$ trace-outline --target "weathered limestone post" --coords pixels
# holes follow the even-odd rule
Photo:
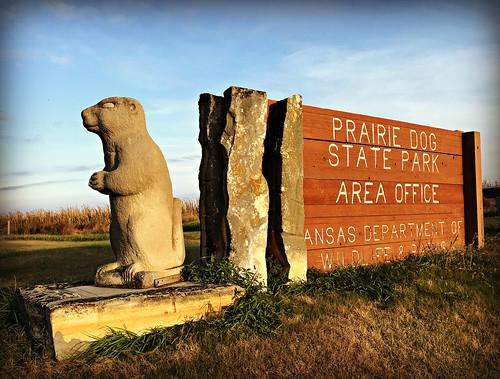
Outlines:
[[[302,99],[299,94],[270,105],[265,144],[264,173],[269,185],[270,197],[268,247],[274,256],[278,258],[281,264],[289,268],[288,277],[290,281],[305,281],[307,269],[307,253],[303,234],[304,226],[303,171],[303,138],[302,115]]]
[[[199,140],[202,150],[202,156],[200,165],[199,178],[200,195],[199,210],[201,233],[200,247],[202,260],[215,259],[219,261],[227,255],[229,248],[229,226],[226,218],[228,202],[226,187],[227,163],[227,154],[225,149],[220,143],[225,124],[226,112],[224,97],[207,94],[201,94],[199,101],[199,123],[200,127]]]
[[[268,219],[269,195],[268,186],[262,171],[262,161],[264,150],[264,141],[266,133],[267,103],[267,96],[265,92],[235,87],[230,87],[225,91],[224,96],[227,107],[227,113],[224,131],[222,135],[221,142],[226,150],[228,159],[227,172],[227,183],[228,205],[227,217],[231,235],[230,258],[238,267],[255,272],[263,283],[267,282],[266,254]]]

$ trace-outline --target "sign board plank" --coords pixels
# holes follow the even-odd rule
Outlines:
[[[338,179],[305,179],[303,184],[304,188],[304,199],[307,204],[312,205],[329,205],[359,204],[366,205],[401,204],[405,205],[420,204],[463,204],[464,200],[463,186],[458,184],[426,183],[407,183],[380,181],[362,181]]]
[[[420,242],[390,243],[374,244],[370,244],[352,247],[314,250],[308,250],[308,264],[310,268],[326,271],[332,270],[339,266],[352,265],[356,266],[365,265],[378,264],[402,259],[412,254],[417,255],[422,253],[428,245],[424,240]],[[430,242],[430,246],[445,249],[456,246],[461,246],[465,243],[460,237],[451,241],[445,240],[437,240]]]
[[[464,196],[464,168],[462,138],[463,133],[405,122],[308,106],[303,106],[304,158],[304,195],[305,217],[304,236],[308,253],[308,267],[328,271],[340,265],[374,264],[402,258],[410,254],[417,254],[430,245],[442,248],[461,246],[465,241]]]
[[[462,142],[461,138],[462,132],[458,131],[453,131],[399,121],[319,108],[310,106],[303,106],[304,116],[303,120],[304,138],[351,143],[360,143],[369,145],[426,151],[438,153],[462,155]]]
[[[410,151],[401,149],[372,147],[368,145],[338,144],[334,142],[304,139],[304,178],[329,179],[375,180],[392,181],[447,183],[463,184],[462,165],[462,157],[455,155],[440,154],[417,151]]]
[[[326,218],[306,219],[304,231],[306,245],[309,250],[354,246],[366,244],[404,242],[453,240],[457,235],[463,240],[464,232],[464,219],[458,215],[443,214],[439,215],[412,215],[411,219],[404,215],[374,217],[368,216]]]

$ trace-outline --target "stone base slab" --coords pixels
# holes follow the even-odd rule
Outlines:
[[[18,289],[17,300],[20,306],[24,323],[35,341],[50,345],[57,360],[67,358],[84,349],[88,343],[109,333],[109,328],[126,329],[136,333],[140,333],[155,327],[167,327],[193,320],[197,320],[208,313],[217,312],[234,302],[236,294],[242,293],[242,289],[234,285],[203,285],[186,282],[182,282],[159,289],[130,289],[98,287],[81,283],[65,283],[50,285],[40,285],[27,289]]]

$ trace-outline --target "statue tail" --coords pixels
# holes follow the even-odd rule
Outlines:
[[[183,231],[182,218],[182,201],[177,198],[173,198],[172,233],[172,247],[174,256],[179,257],[179,265],[184,264],[185,256],[185,248]]]

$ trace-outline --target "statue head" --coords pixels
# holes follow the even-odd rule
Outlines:
[[[101,136],[107,136],[111,137],[117,135],[126,134],[132,131],[143,130],[146,128],[144,111],[142,106],[136,99],[125,97],[110,97],[102,100],[96,104],[83,110],[81,114],[84,127],[89,131],[97,134]]]

